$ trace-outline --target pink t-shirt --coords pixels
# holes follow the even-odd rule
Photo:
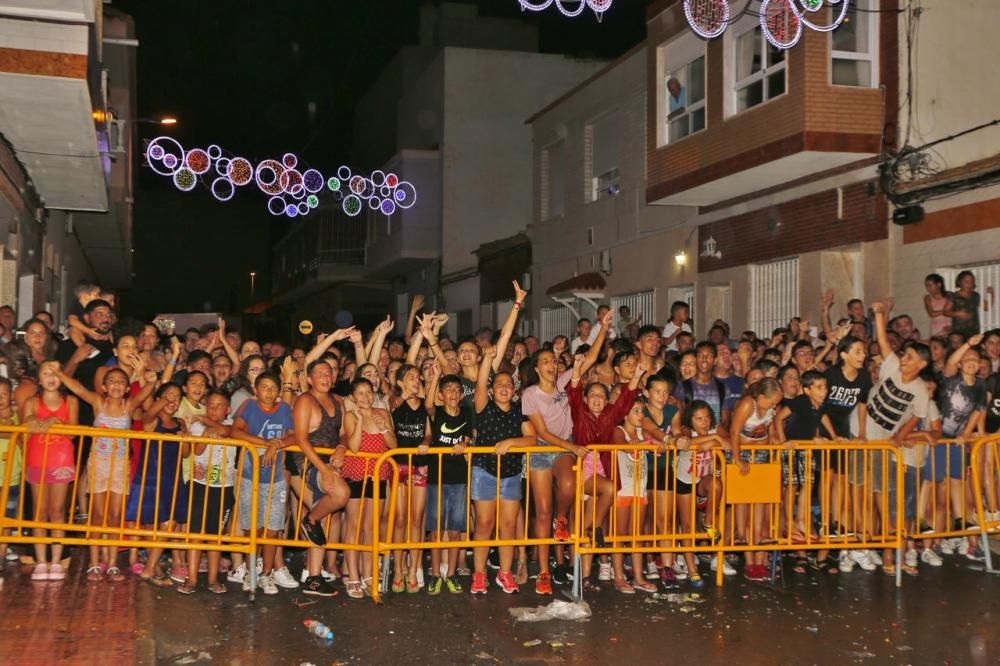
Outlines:
[[[549,394],[542,391],[538,385],[533,385],[525,390],[521,399],[521,408],[524,415],[529,417],[533,414],[540,414],[549,432],[562,439],[570,441],[572,436],[573,425],[568,397],[565,389],[572,377],[572,369],[568,369],[557,378],[555,393]],[[548,445],[539,438],[538,445]]]

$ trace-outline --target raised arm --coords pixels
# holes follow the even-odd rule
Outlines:
[[[981,334],[976,334],[970,338],[965,342],[948,357],[943,373],[945,377],[951,377],[955,375],[959,372],[962,359],[968,350],[980,344],[984,336]]]
[[[601,352],[607,332],[613,318],[613,313],[609,310],[600,321],[600,329],[593,343],[583,357],[582,363],[579,370],[580,377],[584,377],[589,370],[597,361]],[[576,370],[574,370],[574,379],[576,376]]]
[[[102,403],[102,399],[100,395],[88,389],[80,382],[59,369],[57,374],[61,382],[65,386],[79,398],[84,400],[93,407],[95,411],[101,409]]]
[[[493,371],[498,371],[505,357],[505,354],[516,325],[517,319],[523,303],[528,294],[520,286],[516,279],[513,283],[515,294],[515,302],[502,328],[496,347],[496,354],[492,362]]]
[[[885,359],[890,357],[890,355],[894,353],[889,342],[887,331],[887,318],[886,305],[882,302],[876,301],[871,306],[875,316],[875,332],[881,356]]]
[[[414,333],[415,335],[414,325],[418,311],[424,306],[424,297],[420,294],[416,294],[413,299],[404,330],[404,339],[407,344],[409,344]]]
[[[319,359],[336,342],[349,338],[352,332],[356,329],[353,326],[348,328],[335,330],[332,334],[326,335],[321,334],[318,339],[316,344],[307,354],[304,360],[306,366]]]
[[[433,313],[424,317],[420,323],[420,330],[421,334],[427,341],[431,351],[437,361],[437,365],[443,370],[449,366],[449,363],[438,343],[435,325],[435,316]]]
[[[226,354],[232,363],[231,376],[234,376],[238,373],[240,365],[240,360],[237,352],[228,341],[226,337],[226,323],[224,318],[220,317],[218,320],[218,339]]]
[[[436,399],[438,391],[438,387],[439,381],[442,375],[442,369],[439,363],[434,363],[430,368],[430,380],[426,388],[425,403],[425,407],[429,415],[433,417],[436,409]]]
[[[483,353],[483,357],[478,370],[476,387],[474,397],[474,404],[477,415],[486,408],[489,398],[489,378],[491,367],[493,367],[495,359],[499,357],[498,348],[490,346],[486,348]]]
[[[393,321],[389,315],[376,328],[369,342],[370,349],[366,348],[367,356],[370,362],[377,363],[379,355],[386,339],[393,326]]]

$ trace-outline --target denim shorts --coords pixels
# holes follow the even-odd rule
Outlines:
[[[16,520],[20,497],[20,485],[18,485],[13,481],[9,489],[8,499],[6,504],[5,517]],[[26,516],[26,518],[30,518],[30,516]]]
[[[551,453],[533,453],[525,456],[525,469],[532,471],[546,471],[552,468],[556,459],[561,456],[566,455],[574,455],[568,452],[555,452]]]
[[[906,521],[912,521],[916,519],[917,507],[917,480],[919,473],[919,468],[904,465],[904,516]],[[888,512],[895,520],[897,496],[896,478],[894,473],[890,473],[888,481],[889,488],[888,493]]]
[[[477,501],[494,501],[497,497],[497,477],[480,467],[473,465],[471,483],[471,499]],[[500,498],[504,500],[520,500],[522,496],[520,475],[508,477],[501,477],[499,481]]]
[[[439,511],[438,502],[439,488],[441,497],[440,524],[440,531],[465,532],[467,527],[466,493],[468,487],[464,484],[446,484],[438,485],[429,483],[427,487],[426,516],[426,530],[432,532],[437,532]]]
[[[965,444],[939,444],[932,447],[931,459],[926,461],[923,471],[924,480],[940,483],[947,477],[954,480],[962,479],[966,467],[965,450]]]

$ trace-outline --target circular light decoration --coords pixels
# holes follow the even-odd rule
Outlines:
[[[309,208],[315,208],[319,205],[319,201],[318,197],[314,194],[310,194],[306,199],[306,203]]]
[[[399,184],[399,180],[396,174],[392,173],[387,173],[385,179],[385,185],[391,188],[395,188]]]
[[[283,198],[279,196],[276,196],[269,199],[267,206],[269,212],[274,216],[281,215],[285,209],[285,202]]]
[[[381,212],[387,216],[391,216],[396,210],[396,206],[392,199],[384,199],[381,204],[380,208]]]
[[[163,159],[164,166],[170,169],[174,170],[178,165],[180,161],[175,156],[171,154],[166,154]]]
[[[154,145],[148,149],[147,154],[147,159],[160,160],[164,157],[164,151],[163,147],[158,145]]]
[[[352,176],[348,184],[350,190],[355,194],[359,195],[363,193],[365,189],[366,184],[366,180],[363,176],[356,176]]]
[[[815,31],[822,32],[830,32],[834,30],[842,24],[846,18],[849,4],[849,0],[831,0],[831,3],[841,2],[840,12],[833,22],[827,25],[818,25],[813,23],[803,15],[800,15],[800,19],[804,25]]]
[[[182,166],[185,152],[180,143],[172,137],[166,136],[160,136],[150,141],[146,149],[146,158],[151,169],[160,176],[171,176]]]
[[[298,216],[298,208],[296,204],[287,204],[284,211],[287,216],[291,218]]]
[[[800,0],[801,3],[804,9],[809,12],[815,12],[822,8],[823,4],[823,0]]]
[[[297,170],[290,168],[279,175],[279,184],[283,190],[291,194],[302,190],[302,176]]]
[[[306,202],[301,202],[297,204],[298,214],[303,216],[308,214],[310,209]]]
[[[211,160],[207,152],[199,148],[189,150],[185,158],[185,164],[194,173],[200,175],[205,173],[211,168]]]
[[[771,45],[780,50],[788,49],[795,45],[801,37],[802,31],[802,22],[800,16],[791,0],[763,0],[760,9],[759,20],[764,36]]]
[[[401,181],[396,189],[394,193],[395,204],[400,208],[404,209],[408,209],[414,205],[416,201],[416,191],[413,185],[407,181]]]
[[[335,177],[332,177],[327,180],[327,185],[328,189],[334,192],[340,191],[341,186],[341,182],[339,178]]]
[[[547,9],[554,4],[561,14],[570,18],[578,17],[588,6],[595,14],[597,20],[601,21],[604,12],[611,7],[613,0],[518,0],[521,9],[539,12]]]
[[[288,194],[293,198],[297,200],[301,200],[305,198],[306,193],[303,187],[299,186],[297,188],[293,188]]]
[[[688,22],[694,32],[705,39],[712,39],[721,35],[728,25],[730,18],[730,8],[728,0],[684,0],[683,9]]]
[[[564,16],[572,18],[580,15],[586,6],[586,0],[554,0],[556,7]],[[567,9],[563,4],[567,1],[571,3],[576,2],[578,7],[574,10]]]
[[[302,175],[302,180],[304,188],[310,193],[315,193],[321,191],[324,184],[323,175],[318,170],[312,169],[307,169]]]
[[[393,188],[387,186],[383,186],[378,189],[379,195],[384,198],[391,196]]]
[[[177,170],[177,172],[173,174],[173,181],[176,187],[183,191],[190,191],[197,185],[197,176],[189,168],[182,168]]]
[[[255,177],[257,185],[264,193],[274,195],[281,193],[283,189],[279,183],[280,176],[285,170],[283,166],[275,160],[264,160],[257,166]]]
[[[227,177],[217,177],[212,183],[210,187],[210,191],[216,199],[222,202],[228,201],[234,196],[236,189],[235,185]]]
[[[208,156],[213,160],[218,160],[222,155],[222,151],[220,147],[216,144],[208,145],[207,152]]]
[[[346,166],[340,166],[337,171],[337,177],[342,181],[346,181],[350,179],[352,175],[350,168]]]
[[[368,206],[372,210],[379,210],[382,200],[377,197],[371,197],[367,199]]]
[[[297,163],[297,158],[294,154],[290,153],[285,153],[282,158],[282,164],[287,168],[291,169],[296,167]]]
[[[379,170],[375,170],[369,177],[369,179],[375,187],[382,187],[385,183],[385,173]]]
[[[361,212],[363,206],[360,198],[353,194],[345,197],[342,203],[342,209],[344,213],[351,217],[356,216]]]
[[[230,162],[229,158],[222,157],[217,159],[216,159],[214,165],[217,175],[221,176],[228,177],[229,168]]]
[[[235,185],[240,186],[248,184],[254,178],[254,168],[248,160],[242,157],[236,157],[229,161],[228,177]]]
[[[529,0],[520,0],[522,11],[526,9],[534,11],[543,11],[552,5],[553,0],[542,0],[539,2],[532,2]]]

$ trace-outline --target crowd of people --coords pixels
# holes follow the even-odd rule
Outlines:
[[[723,320],[696,337],[687,303],[675,302],[665,326],[642,324],[642,314],[600,306],[594,322],[581,318],[574,331],[545,341],[516,333],[527,292],[514,282],[514,304],[502,328],[451,341],[447,314],[426,312],[418,295],[400,331],[388,317],[366,337],[354,326],[318,335],[310,348],[246,339],[224,322],[169,337],[151,323],[133,331],[118,330],[114,296],[82,283],[61,335],[47,312],[39,312],[15,330],[13,309],[1,307],[0,425],[25,424],[31,437],[0,440],[0,480],[6,479],[6,515],[65,525],[157,527],[164,533],[245,534],[252,529],[273,542],[262,546],[255,578],[241,554],[89,546],[84,575],[89,583],[122,582],[128,575],[191,595],[204,572],[210,592],[226,593],[228,581],[276,595],[281,587],[319,596],[370,594],[379,564],[355,548],[340,554],[329,545],[368,543],[375,537],[407,545],[390,558],[393,593],[462,593],[462,576],[471,574],[471,594],[486,594],[492,580],[505,593],[518,592],[533,576],[535,593],[546,596],[571,579],[571,525],[577,524],[595,545],[631,525],[648,534],[688,534],[680,547],[721,543],[747,546],[745,555],[701,561],[694,552],[626,553],[596,558],[582,558],[582,589],[597,590],[607,581],[622,594],[702,586],[705,568],[763,581],[773,554],[754,545],[866,536],[877,522],[884,533],[903,528],[908,538],[903,563],[892,552],[857,549],[791,551],[794,573],[836,574],[858,568],[918,575],[918,565],[941,566],[943,553],[979,559],[983,547],[977,538],[921,538],[921,532],[960,529],[975,522],[969,439],[1000,430],[1000,330],[980,332],[979,311],[993,306],[991,290],[981,299],[971,273],[962,272],[952,293],[937,274],[926,277],[929,335],[922,335],[908,315],[894,313],[894,301],[847,301],[843,318],[831,290],[823,295],[819,325],[795,318],[763,339],[751,330],[734,337]],[[755,465],[780,460],[785,501],[780,507],[723,506],[723,460],[747,476]],[[35,529],[39,541],[31,554],[0,546],[8,561],[29,562],[32,581],[63,580],[67,575],[58,530]],[[906,473],[900,489],[881,456],[832,449],[820,465],[808,449],[809,441],[890,441],[901,450]],[[396,508],[390,535],[372,535],[372,497],[387,498],[391,469],[367,456],[399,448],[411,450],[399,459],[399,488],[382,506]],[[463,541],[468,533],[474,541],[513,540],[526,534],[547,541],[531,547],[464,548],[420,548],[421,543]],[[1000,519],[995,460],[982,458],[987,519]],[[205,442],[143,441],[106,435],[106,429],[204,437]],[[76,438],[51,430],[57,424],[102,427],[104,435]],[[879,515],[861,520],[865,488],[891,500],[873,503]],[[286,564],[301,549],[303,574],[297,580]],[[815,511],[819,495],[833,497],[820,520]],[[894,515],[896,493],[904,494],[905,516]],[[308,542],[305,548],[278,545],[282,538]],[[807,443],[775,452],[773,445]],[[230,438],[254,448],[225,445]]]

